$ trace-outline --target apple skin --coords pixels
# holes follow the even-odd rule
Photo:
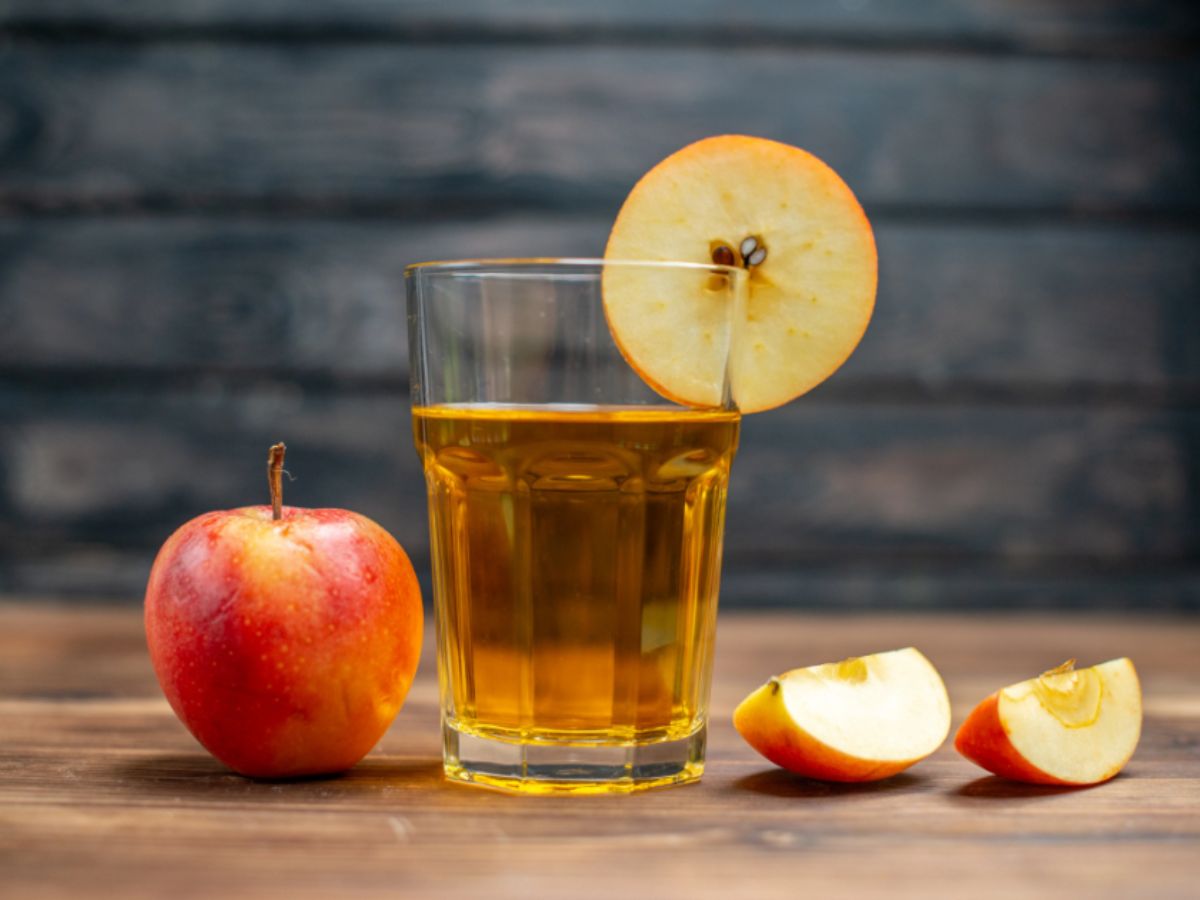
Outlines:
[[[999,717],[999,690],[979,703],[960,727],[955,738],[955,749],[963,756],[996,775],[1012,780],[1045,785],[1067,785],[1072,784],[1040,770],[1029,762],[1014,749]]]
[[[745,699],[735,710],[734,719],[735,728],[757,752],[776,765],[801,776],[819,780],[852,783],[881,780],[901,772],[920,760],[892,761],[867,760],[848,755],[815,739],[790,720],[781,692],[769,681]]]
[[[407,554],[390,534],[368,518],[345,510],[283,507],[281,520],[274,521],[269,505],[206,513],[184,524],[165,542],[152,567],[145,599],[145,626],[152,663],[166,698],[184,725],[210,753],[235,771],[253,777],[279,778],[340,772],[352,767],[376,744],[401,708],[417,667],[423,635],[423,613],[419,586]]]

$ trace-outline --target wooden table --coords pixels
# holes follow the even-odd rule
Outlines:
[[[1200,633],[1197,620],[1059,616],[728,615],[720,625],[708,770],[701,784],[625,797],[525,798],[445,784],[440,774],[434,667],[428,653],[407,706],[378,749],[344,777],[285,783],[255,782],[233,775],[204,753],[173,716],[158,690],[144,650],[139,609],[71,608],[11,603],[0,606],[0,896],[7,898],[106,896],[127,898],[380,896],[617,897],[989,896],[1195,896],[1200,887]],[[770,766],[742,743],[728,722],[735,702],[768,675],[791,666],[909,644],[922,648],[946,676],[957,724],[971,704],[995,687],[1032,674],[1073,655],[1088,663],[1127,653],[1140,666],[1146,698],[1146,726],[1140,749],[1122,777],[1092,790],[1060,790],[1008,784],[959,759],[949,745],[908,773],[872,786],[834,786],[798,779]]]

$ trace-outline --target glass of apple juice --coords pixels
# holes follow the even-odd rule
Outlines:
[[[418,264],[406,270],[414,436],[427,481],[445,770],[451,780],[526,793],[623,792],[696,780],[703,771],[726,492],[739,432],[739,413],[730,398],[728,369],[692,395],[710,397],[708,405],[680,405],[659,394],[626,360],[605,319],[605,291],[645,291],[648,329],[653,329],[656,290],[735,311],[747,272],[720,265],[572,260],[507,260]],[[717,355],[728,352],[728,330],[715,329],[704,339]]]

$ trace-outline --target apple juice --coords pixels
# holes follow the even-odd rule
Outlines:
[[[500,406],[481,404],[420,407],[414,410],[414,431],[428,486],[443,714],[447,725],[459,733],[508,741],[617,745],[684,738],[700,730],[705,720],[717,599],[726,490],[740,425],[737,412],[688,410],[674,407]]]

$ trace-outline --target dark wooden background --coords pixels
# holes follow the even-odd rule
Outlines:
[[[1200,610],[1200,4],[1184,0],[841,0],[440,2],[436,0],[0,0],[0,590],[27,595],[139,598],[153,551],[176,525],[198,512],[263,500],[265,447],[288,441],[292,503],[356,507],[394,530],[423,569],[427,554],[423,487],[409,435],[400,271],[406,262],[448,256],[598,254],[621,199],[641,172],[681,144],[711,133],[748,132],[800,144],[830,161],[857,191],[876,227],[882,264],[878,313],[856,357],[835,379],[792,407],[747,419],[730,501],[724,604],[826,607],[1040,606]]]

